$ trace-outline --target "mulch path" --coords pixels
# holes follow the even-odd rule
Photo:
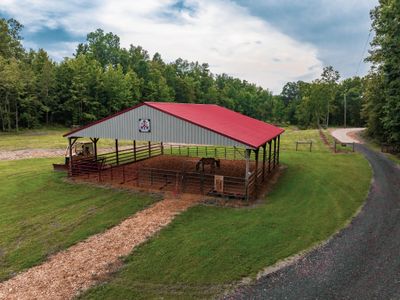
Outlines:
[[[51,257],[42,264],[31,268],[7,281],[0,283],[0,299],[71,299],[97,282],[104,280],[108,274],[115,271],[122,263],[120,258],[129,254],[137,246],[142,243],[172,221],[177,214],[196,204],[201,200],[201,196],[186,194],[179,199],[169,197],[138,213],[127,219],[120,224],[104,232],[93,236]]]

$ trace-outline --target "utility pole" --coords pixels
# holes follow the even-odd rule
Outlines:
[[[346,122],[347,120],[346,121],[347,115],[347,101],[346,96],[347,96],[345,92],[344,95],[344,128],[346,128]]]

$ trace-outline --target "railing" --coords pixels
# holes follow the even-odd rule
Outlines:
[[[107,169],[111,169],[116,167],[160,155],[162,152],[161,144],[151,144],[150,146],[146,145],[139,146],[135,148],[126,149],[116,152],[105,153],[98,156],[96,160],[94,157],[82,158],[73,158],[72,163],[72,167],[69,173],[71,176],[75,176],[93,173],[94,172],[99,172]]]

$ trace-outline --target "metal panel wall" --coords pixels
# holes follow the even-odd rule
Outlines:
[[[153,108],[146,105],[141,106],[94,125],[71,134],[67,137],[82,137],[103,138],[144,141],[178,143],[228,146],[249,147],[241,143],[219,134],[203,128],[170,115]],[[139,131],[139,119],[150,119],[151,123],[151,132],[145,133]]]

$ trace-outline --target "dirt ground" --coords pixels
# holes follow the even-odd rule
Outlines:
[[[199,160],[199,158],[181,156],[163,155],[164,156],[159,156],[128,165],[125,166],[125,168],[130,168],[134,169],[143,168],[153,168],[165,170],[179,171],[192,172],[196,172],[196,164]],[[205,174],[221,175],[225,176],[238,177],[244,177],[245,173],[245,161],[241,160],[222,160],[221,158],[220,168],[215,168],[215,172],[211,172],[210,166],[205,166]],[[250,170],[253,170],[255,166],[254,162],[251,162],[250,166]],[[261,162],[259,166],[261,167]]]
[[[105,280],[109,274],[115,271],[122,265],[121,257],[126,256],[137,246],[142,243],[172,221],[177,214],[198,203],[202,200],[202,196],[185,194],[177,198],[167,194],[165,199],[123,221],[122,223],[104,232],[93,236],[51,257],[47,261],[24,272],[7,281],[0,283],[0,299],[71,299],[97,282]]]

